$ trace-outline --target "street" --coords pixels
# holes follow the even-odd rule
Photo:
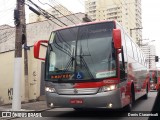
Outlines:
[[[120,110],[116,111],[111,111],[104,109],[94,109],[90,111],[89,110],[81,111],[75,111],[74,109],[70,108],[57,108],[42,112],[42,116],[46,116],[42,118],[35,118],[34,119],[41,120],[47,119],[48,120],[52,119],[57,120],[64,120],[68,119],[69,120],[76,119],[80,120],[82,119],[89,120],[96,119],[94,120],[104,119],[108,119],[113,120],[111,119],[118,120],[148,120],[148,117],[127,117],[128,115],[128,113],[123,113],[119,114]],[[135,113],[135,114],[142,113],[145,111],[148,113],[152,110],[152,107],[154,103],[157,92],[153,91],[155,92],[151,91],[153,92],[149,92],[148,99],[146,100],[141,99],[137,100],[135,104],[132,109],[132,114]],[[28,120],[33,118],[17,118],[15,119],[22,120]],[[111,113],[116,115],[113,117],[109,117],[107,116]],[[118,112],[118,116],[116,116],[117,114]]]

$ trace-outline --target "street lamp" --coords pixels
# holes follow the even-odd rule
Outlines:
[[[130,29],[130,35],[132,38],[132,30],[144,29],[141,27],[140,28],[136,28]]]
[[[151,46],[149,45],[150,42],[154,42],[155,40],[150,40],[148,39],[149,41],[143,44],[139,44],[139,47],[141,47],[142,51],[144,51],[144,53],[147,55],[146,57],[147,57],[148,64],[150,69],[151,68],[151,66],[153,67],[155,64],[153,61],[155,61],[155,47],[154,46]],[[147,39],[144,39],[144,40],[147,40]],[[148,50],[146,51],[146,50]],[[147,51],[149,51],[147,52]]]
[[[155,61],[155,57],[154,59],[150,59],[157,56],[155,55],[151,55],[150,53],[147,57],[146,61],[148,64],[149,70],[151,67],[152,60],[153,61]]]
[[[147,46],[150,42],[154,42],[156,40],[151,40],[147,42],[148,43],[142,44],[140,42],[139,46]],[[142,40],[143,40],[143,39],[142,38]]]
[[[149,38],[147,39],[138,39],[137,43],[140,48],[140,45],[141,47],[142,41],[147,40],[149,40]]]

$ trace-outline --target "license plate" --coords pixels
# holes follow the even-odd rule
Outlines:
[[[70,102],[72,104],[83,104],[83,100],[81,99],[71,99]]]

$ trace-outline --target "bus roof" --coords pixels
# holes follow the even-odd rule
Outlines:
[[[80,23],[75,25],[71,25],[60,28],[53,30],[52,32],[65,29],[69,28],[82,26],[94,24],[101,23],[110,22],[114,22],[116,25],[117,21],[115,20],[110,21],[108,20],[103,20],[101,21],[94,21],[90,22]]]

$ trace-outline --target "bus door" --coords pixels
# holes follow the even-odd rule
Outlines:
[[[120,82],[122,82],[126,81],[127,71],[127,61],[125,57],[124,56],[123,47],[120,54],[119,52],[119,59],[120,73]]]

